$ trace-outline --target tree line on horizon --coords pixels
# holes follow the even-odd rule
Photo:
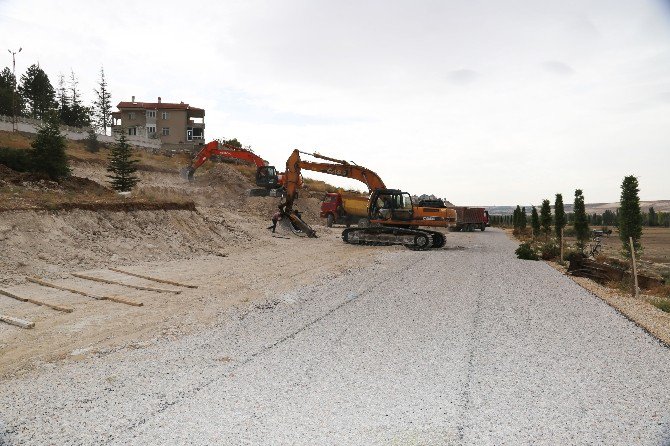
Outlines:
[[[48,119],[55,118],[60,124],[74,127],[91,127],[102,134],[107,134],[107,130],[112,124],[112,111],[111,98],[104,72],[105,68],[101,67],[97,86],[94,90],[94,101],[89,105],[84,105],[78,79],[73,70],[68,77],[60,73],[57,87],[55,88],[48,76],[38,63],[31,65],[21,77],[19,83],[9,67],[5,67],[0,73],[0,114],[8,116],[20,116],[44,121]]]
[[[639,183],[635,176],[631,175],[624,178],[621,185],[620,207],[614,212],[607,209],[602,215],[586,213],[584,196],[582,189],[576,189],[574,195],[573,212],[569,213],[565,212],[562,194],[558,193],[555,196],[553,216],[549,199],[543,199],[539,212],[534,205],[531,209],[530,219],[525,208],[517,205],[512,215],[499,216],[491,215],[491,224],[501,226],[510,226],[514,228],[514,234],[521,236],[527,234],[529,228],[533,238],[544,235],[545,242],[544,250],[551,243],[551,251],[556,251],[552,248],[557,245],[562,246],[565,229],[568,224],[572,226],[569,231],[576,239],[576,245],[579,252],[583,254],[587,243],[592,237],[590,225],[605,227],[611,225],[617,227],[622,244],[622,254],[630,256],[630,239],[632,238],[634,251],[638,254],[642,251],[641,238],[643,225],[652,226],[670,226],[670,216],[664,212],[656,212],[652,206],[646,214],[641,211],[639,196]],[[553,231],[554,237],[550,243],[549,237]]]
[[[598,226],[606,228],[613,227],[618,227],[619,213],[619,209],[613,210],[606,210],[602,213],[587,213],[587,217],[589,225],[594,226]],[[646,212],[642,211],[643,227],[670,227],[670,212],[657,211],[651,205]],[[491,224],[502,227],[514,227],[514,214],[520,210],[516,209],[512,214],[500,215],[490,215]],[[572,224],[574,220],[574,212],[566,212],[567,219],[568,224]],[[523,211],[525,207],[520,208]]]

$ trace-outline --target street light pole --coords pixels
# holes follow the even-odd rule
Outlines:
[[[15,132],[17,131],[16,112],[15,97],[16,93],[16,89],[17,81],[16,83],[15,64],[15,55],[23,50],[21,46],[18,51],[12,51],[8,49],[8,53],[12,54],[13,64],[13,80],[12,103],[12,111],[13,115],[12,126],[13,131]]]

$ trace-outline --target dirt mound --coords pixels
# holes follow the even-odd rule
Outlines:
[[[75,176],[71,176],[64,179],[59,183],[62,188],[66,190],[70,190],[78,192],[86,192],[96,194],[114,193],[112,189],[106,187],[99,183],[88,178],[84,178]]]
[[[66,212],[22,211],[0,213],[0,248],[3,260],[0,264],[0,283],[14,280],[9,278],[18,275],[58,276],[76,269],[84,269],[136,261],[184,259],[197,254],[217,253],[225,247],[247,241],[246,234],[235,232],[222,218],[212,219],[203,217],[200,213],[186,210],[117,212],[105,211],[91,211],[78,209]]]

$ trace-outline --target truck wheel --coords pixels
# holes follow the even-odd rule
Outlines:
[[[332,214],[328,214],[327,217],[326,226],[329,227],[329,228],[333,226],[334,221],[334,217]]]

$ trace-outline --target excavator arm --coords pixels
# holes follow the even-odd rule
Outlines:
[[[303,161],[300,156],[300,151],[294,149],[286,164],[286,170],[284,180],[284,184],[286,191],[286,201],[280,205],[280,210],[294,222],[299,228],[302,224],[310,230],[302,229],[305,233],[314,232],[307,224],[298,219],[299,223],[294,220],[293,205],[294,201],[297,197],[299,188],[302,183],[301,178],[301,170],[307,170],[329,174],[358,180],[364,183],[370,191],[381,189],[386,189],[385,184],[376,173],[364,167],[353,164],[346,161],[328,157],[315,153],[304,153],[316,158],[333,162],[331,163],[323,163],[319,162]]]
[[[244,149],[229,145],[215,140],[208,143],[203,147],[193,159],[189,166],[182,170],[184,175],[191,181],[196,170],[212,156],[216,155],[228,158],[238,159],[254,163],[258,167],[262,167],[268,165],[266,161],[248,149]]]

